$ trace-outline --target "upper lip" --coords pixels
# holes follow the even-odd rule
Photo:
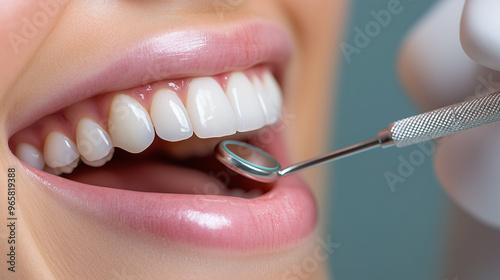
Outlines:
[[[59,83],[49,90],[58,92],[57,98],[43,99],[33,99],[32,103],[22,105],[30,114],[22,114],[9,122],[7,134],[12,135],[21,129],[33,123],[43,116],[50,114],[89,97],[107,92],[127,89],[166,79],[171,79],[214,75],[232,71],[246,69],[262,63],[268,64],[279,80],[291,52],[291,40],[289,34],[280,26],[270,21],[259,19],[213,27],[205,27],[200,30],[180,30],[158,35],[134,44],[117,53],[106,63],[95,68],[91,64],[85,71],[87,76],[71,84]]]
[[[86,209],[140,230],[171,239],[212,247],[241,250],[268,250],[280,248],[298,242],[307,236],[316,228],[316,207],[311,193],[305,185],[294,176],[280,180],[271,191],[258,198],[247,200],[232,197],[183,195],[175,194],[137,192],[86,185],[58,177],[27,167],[28,173],[51,190],[54,195],[68,199],[71,205],[84,205]],[[100,93],[129,88],[154,81],[165,79],[209,75],[248,68],[261,63],[269,65],[275,74],[280,75],[290,55],[291,48],[290,39],[282,28],[273,23],[256,20],[208,30],[194,31],[177,31],[147,40],[125,51],[105,67],[93,72],[90,78],[62,90],[57,99],[42,103],[34,110],[28,109],[33,117],[56,111],[78,101]],[[284,164],[285,154],[280,133],[275,133],[272,142],[267,146]],[[18,122],[17,126],[34,120],[26,117]]]

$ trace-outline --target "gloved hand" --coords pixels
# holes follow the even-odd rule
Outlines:
[[[413,99],[425,110],[433,109],[500,90],[500,15],[500,0],[442,0],[420,21],[406,39],[402,47],[399,60],[399,71],[403,83]],[[446,191],[454,200],[474,217],[491,226],[500,229],[500,122],[490,125],[466,131],[441,139],[437,144],[434,163],[437,176]]]

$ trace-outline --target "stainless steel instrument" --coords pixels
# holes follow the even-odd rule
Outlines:
[[[400,120],[389,125],[386,129],[379,131],[377,137],[346,147],[324,155],[292,165],[282,169],[278,161],[264,151],[246,143],[232,140],[223,141],[216,147],[216,157],[224,164],[240,174],[258,181],[271,182],[282,176],[295,173],[328,162],[345,157],[380,146],[384,148],[392,146],[402,147],[438,138],[461,131],[495,122],[500,120],[500,91],[486,96],[466,101]]]

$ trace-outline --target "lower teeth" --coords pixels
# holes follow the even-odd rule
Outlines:
[[[233,189],[229,189],[226,194],[228,196],[238,197],[243,198],[254,198],[259,196],[263,194],[263,192],[259,189],[253,189],[249,191],[248,192],[240,188],[235,188]]]

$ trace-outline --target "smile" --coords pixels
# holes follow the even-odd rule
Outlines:
[[[123,226],[168,240],[212,248],[237,251],[260,251],[286,248],[302,241],[315,230],[317,221],[316,204],[309,189],[297,175],[285,177],[272,184],[257,183],[241,177],[216,162],[213,153],[214,146],[223,139],[240,139],[266,150],[284,165],[288,163],[282,118],[286,96],[281,86],[292,50],[290,36],[280,27],[266,21],[252,20],[213,29],[174,31],[125,47],[107,64],[91,67],[79,78],[62,85],[49,85],[46,89],[58,92],[57,98],[27,102],[25,112],[16,112],[16,120],[11,123],[9,145],[30,176],[45,186],[44,191],[49,193],[70,211],[77,209],[89,216],[107,219],[118,226]]]

